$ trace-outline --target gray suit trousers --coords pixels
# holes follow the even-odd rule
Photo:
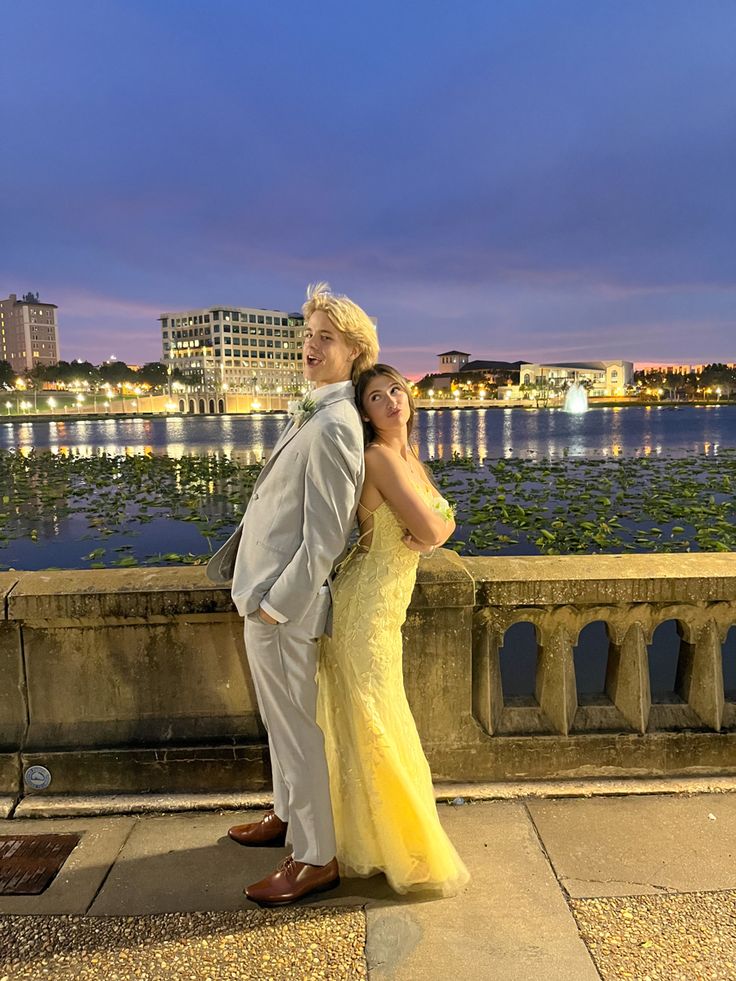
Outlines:
[[[245,617],[245,646],[260,713],[267,731],[272,769],[275,813],[289,824],[287,839],[292,843],[294,859],[315,865],[327,864],[336,855],[336,846],[323,734],[316,721],[317,687],[316,676],[320,649],[313,618],[273,625],[263,622],[256,612]],[[324,606],[323,623],[330,597],[321,595],[315,602]]]

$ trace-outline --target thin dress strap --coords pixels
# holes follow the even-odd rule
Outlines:
[[[340,563],[339,562],[335,569],[336,574],[344,564],[359,550],[367,551],[370,545],[364,545],[364,539],[368,536],[372,536],[374,530],[373,525],[361,532],[352,547]],[[376,508],[372,509],[368,508],[359,501],[358,508],[362,508],[366,515],[365,521],[373,516],[385,502],[384,499]],[[359,526],[363,523],[359,521]]]
[[[365,511],[367,516],[372,516],[385,502],[385,498],[376,508],[372,509],[368,509],[362,502],[358,501],[358,508],[361,508]]]

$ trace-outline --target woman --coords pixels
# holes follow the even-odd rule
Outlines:
[[[409,441],[414,414],[413,402],[405,380],[390,366],[378,364],[362,373],[356,387],[356,399],[366,432],[365,479],[358,511],[360,534],[358,543],[342,564],[334,583],[333,636],[323,638],[320,658],[317,719],[325,738],[339,864],[344,875],[368,876],[383,871],[394,891],[433,890],[450,896],[468,882],[468,872],[439,823],[430,771],[403,688],[401,629],[412,594],[420,552],[430,552],[449,538],[455,527],[451,509],[435,490]]]

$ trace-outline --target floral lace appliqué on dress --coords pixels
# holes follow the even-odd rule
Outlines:
[[[317,720],[324,733],[339,862],[343,875],[368,876],[382,871],[395,891],[433,890],[445,895],[456,894],[470,876],[439,821],[431,775],[404,689],[402,669],[402,628],[414,586],[419,555],[402,543],[404,531],[385,501],[374,512],[370,547],[353,549],[334,581],[333,635],[323,638],[320,657]],[[426,496],[434,496],[432,489],[426,486]]]

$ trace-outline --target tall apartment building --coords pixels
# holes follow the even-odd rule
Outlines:
[[[27,293],[21,300],[14,294],[10,294],[8,298],[0,300],[0,360],[8,361],[16,373],[31,369],[36,364],[54,364],[60,360],[58,330],[56,319],[57,305],[40,301],[36,294]]]
[[[164,363],[173,368],[177,367],[192,378],[193,387],[209,391],[228,390],[234,392],[296,392],[303,384],[302,363],[303,315],[268,309],[214,306],[201,309],[163,313],[160,317]]]

